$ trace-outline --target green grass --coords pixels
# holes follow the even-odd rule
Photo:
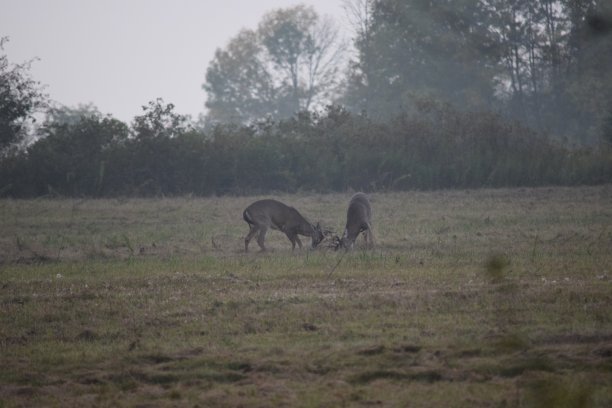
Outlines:
[[[372,195],[377,248],[346,253],[324,250],[291,252],[288,240],[279,232],[268,233],[269,253],[243,253],[243,238],[248,229],[241,216],[243,208],[256,197],[196,199],[122,200],[0,200],[0,406],[313,406],[445,406],[606,407],[612,405],[612,186],[595,187],[393,193]],[[349,194],[278,196],[312,219],[341,232]]]

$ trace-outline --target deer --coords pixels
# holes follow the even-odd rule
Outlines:
[[[270,199],[264,199],[252,203],[243,211],[243,218],[248,224],[250,229],[244,240],[245,244],[245,252],[248,252],[249,241],[257,234],[257,242],[262,252],[267,250],[264,243],[266,233],[269,229],[278,230],[286,234],[292,245],[292,251],[295,250],[296,242],[301,250],[302,243],[297,235],[301,235],[311,237],[312,241],[311,245],[313,249],[324,239],[324,234],[319,223],[313,224],[303,217],[296,209],[276,200]]]
[[[367,247],[373,247],[374,243],[374,238],[372,228],[372,212],[370,203],[367,197],[364,193],[359,192],[353,195],[349,202],[346,225],[342,238],[340,239],[339,246],[344,247],[346,250],[353,249],[355,241],[358,235],[363,232]]]

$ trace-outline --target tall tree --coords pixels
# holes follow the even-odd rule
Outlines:
[[[226,48],[218,50],[206,73],[206,80],[202,87],[207,93],[208,120],[214,122],[229,122],[244,123],[267,116],[274,118],[288,117],[301,110],[306,110],[332,100],[337,85],[344,49],[339,39],[339,35],[331,20],[319,17],[312,7],[298,6],[272,11],[264,16],[256,31],[244,30],[231,40]]]
[[[277,89],[274,85],[272,75],[267,68],[264,59],[264,49],[260,43],[256,32],[251,30],[244,30],[231,40],[225,49],[218,49],[206,72],[206,80],[203,87],[207,94],[206,106],[208,110],[206,117],[207,121],[226,123],[241,123],[253,118],[262,117],[268,114],[276,117],[278,102],[276,98]]]
[[[355,45],[358,49],[360,60],[351,76],[354,95],[358,95],[357,100],[347,100],[348,105],[353,109],[361,110],[366,108],[376,115],[386,115],[406,110],[422,94],[454,102],[461,106],[488,104],[492,98],[494,89],[492,79],[495,73],[495,54],[496,46],[488,29],[488,10],[484,3],[474,0],[432,2],[428,0],[380,0],[372,3],[371,20],[358,34]],[[366,106],[362,106],[365,94],[369,100]]]
[[[537,1],[515,0],[499,0],[491,3],[495,8],[496,19],[491,29],[498,34],[501,47],[501,65],[503,69],[499,76],[501,80],[499,89],[504,98],[511,113],[533,126],[543,130],[554,120],[555,113],[562,109],[564,94],[564,77],[565,69],[568,65],[567,52],[567,38],[570,28],[566,7],[568,2],[564,0],[543,0]]]
[[[589,144],[597,143],[603,138],[608,144],[612,139],[612,81],[612,18],[612,2],[601,0],[568,1],[568,11],[572,26],[568,39],[569,66],[567,70],[567,94],[572,103],[572,116],[576,119],[573,127],[565,126],[579,136],[579,141]]]
[[[595,143],[603,125],[612,114],[612,77],[608,74],[612,69],[612,4],[607,0],[447,0],[436,2],[428,0],[345,0],[355,31],[354,43],[358,54],[350,66],[344,102],[351,110],[366,111],[375,116],[384,116],[408,110],[423,97],[449,102],[458,107],[499,110],[529,126],[573,143]]]
[[[533,127],[581,143],[593,143],[605,109],[612,96],[609,72],[612,67],[612,36],[592,30],[589,23],[591,17],[601,18],[604,22],[611,11],[607,11],[603,0],[498,0],[491,2],[496,16],[491,29],[498,35],[501,48],[499,94],[507,112]]]
[[[28,72],[30,63],[14,64],[9,63],[7,55],[1,54],[0,59],[0,155],[4,154],[9,147],[18,143],[24,139],[28,122],[33,120],[33,114],[44,105],[45,98],[38,83],[31,79]],[[4,36],[0,41],[0,53],[3,49],[3,45],[9,40]]]
[[[375,0],[343,0],[343,5],[349,24],[352,28],[354,48],[356,52],[354,56],[349,60],[347,78],[345,85],[344,94],[341,100],[344,104],[365,111],[370,111],[370,104],[372,100],[373,87],[369,86],[370,71],[373,67],[373,53],[370,49],[372,42],[371,36],[372,14]]]

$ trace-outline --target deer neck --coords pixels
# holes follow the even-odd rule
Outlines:
[[[300,233],[303,235],[312,237],[313,235],[314,237],[314,226],[308,222],[306,221],[304,221],[304,222],[300,224]]]

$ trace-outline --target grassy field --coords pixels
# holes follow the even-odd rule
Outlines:
[[[326,250],[290,252],[290,242],[279,232],[268,233],[269,252],[243,254],[243,238],[248,230],[241,210],[257,197],[100,200],[0,200],[0,406],[155,406],[336,407],[340,406],[481,407],[612,407],[612,185],[593,187],[390,193],[372,195],[377,248],[346,253]],[[276,196],[312,219],[342,232],[348,194]]]

